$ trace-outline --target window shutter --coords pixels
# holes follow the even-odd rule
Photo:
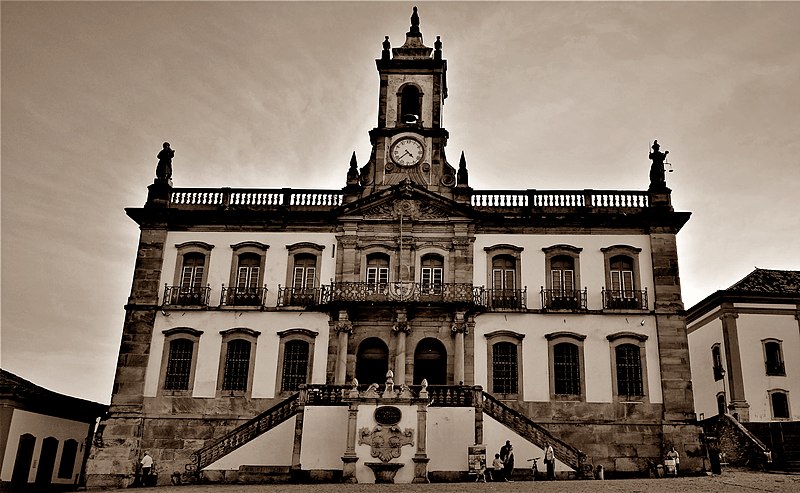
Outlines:
[[[435,284],[439,284],[439,285],[443,283],[443,269],[441,268],[434,268],[433,271],[433,283]]]
[[[424,267],[421,271],[421,283],[426,286],[431,284],[432,282],[432,269],[428,267]]]
[[[565,292],[570,293],[575,290],[574,283],[574,271],[570,270],[563,270],[563,283]]]
[[[515,290],[515,271],[510,269],[505,271],[505,284],[504,288],[511,291]]]
[[[551,288],[555,291],[559,291],[562,289],[561,274],[561,270],[551,270]]]
[[[295,289],[299,289],[303,287],[303,283],[305,275],[304,268],[302,267],[295,267],[294,271],[294,275],[293,286]]]
[[[378,269],[379,282],[382,283],[387,283],[389,282],[389,278],[388,269],[387,267],[382,267]]]
[[[305,274],[304,288],[308,289],[312,289],[315,285],[316,267],[307,267]]]
[[[622,271],[622,288],[625,293],[626,291],[626,296],[630,297],[634,294],[632,293],[633,287],[633,271]]]
[[[377,282],[377,273],[378,269],[375,267],[371,267],[367,268],[367,275],[366,282],[369,284],[376,284]]]
[[[611,290],[616,297],[621,290],[621,282],[620,271],[616,270],[611,270]]]

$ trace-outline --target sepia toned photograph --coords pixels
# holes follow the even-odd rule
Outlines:
[[[800,491],[800,49],[800,2],[402,1],[4,1],[0,2],[1,177],[0,492],[158,488],[164,491],[362,491],[366,484],[402,484],[406,491],[726,491]]]

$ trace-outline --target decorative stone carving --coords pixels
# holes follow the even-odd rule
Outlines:
[[[415,397],[410,388],[407,384],[403,383],[399,385],[399,389],[397,393],[397,397],[403,399],[409,399]]]
[[[394,333],[398,333],[403,332],[401,333],[409,334],[411,330],[409,323],[405,321],[399,321],[394,324],[392,330]]]
[[[358,445],[369,445],[371,456],[380,460],[385,463],[395,458],[399,458],[401,454],[401,446],[413,445],[413,429],[409,428],[402,430],[397,425],[389,426],[376,425],[371,431],[369,428],[360,428]]]
[[[361,395],[361,397],[366,398],[378,398],[382,396],[378,393],[379,386],[377,383],[373,383],[371,384],[370,384],[366,391]]]

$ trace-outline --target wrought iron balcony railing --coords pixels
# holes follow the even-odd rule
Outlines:
[[[647,290],[612,290],[602,289],[603,309],[617,309],[640,310],[648,310],[648,304]]]
[[[557,310],[582,311],[587,309],[587,290],[572,290],[550,289],[541,288],[542,308],[545,310]]]
[[[527,288],[522,289],[507,289],[485,290],[480,304],[491,310],[495,309],[510,310],[527,310]]]
[[[225,287],[223,284],[220,302],[220,306],[255,307],[261,307],[265,306],[265,297],[268,290],[266,286],[262,287],[249,287],[245,288],[237,287]]]
[[[209,302],[211,287],[173,286],[165,285],[164,300],[164,305],[177,306],[207,306]]]
[[[482,287],[475,287],[469,283],[426,283],[404,282],[372,283],[360,282],[338,282],[324,287],[323,302],[385,302],[398,301],[424,303],[459,303],[476,304],[480,300]]]
[[[278,285],[278,295],[277,306],[293,306],[304,307],[320,305],[322,301],[321,298],[322,288],[304,288],[282,287]]]

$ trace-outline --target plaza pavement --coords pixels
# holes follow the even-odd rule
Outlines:
[[[138,489],[143,493],[232,493],[373,493],[464,493],[481,492],[504,493],[538,492],[547,493],[603,493],[607,492],[622,493],[715,493],[800,492],[800,475],[726,470],[719,476],[680,477],[676,478],[591,481],[559,481],[549,482],[469,483],[407,484],[382,485],[368,484],[344,485],[338,484],[290,485],[281,484],[243,485],[188,485]]]

